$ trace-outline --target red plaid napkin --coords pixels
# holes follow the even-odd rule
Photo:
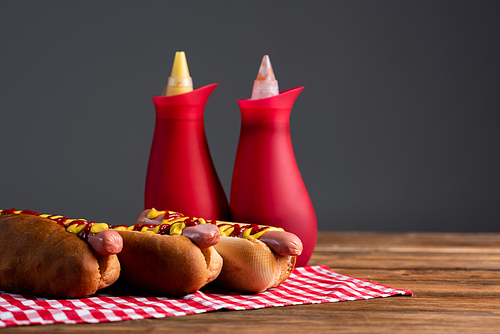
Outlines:
[[[379,297],[387,297],[395,295],[413,295],[412,291],[395,289],[361,279],[335,273],[325,266],[308,266],[296,268],[287,281],[278,287],[259,294],[251,295],[227,294],[217,293],[213,290],[201,291],[187,295],[180,299],[175,299],[164,297],[118,296],[106,294],[98,294],[92,297],[77,299],[47,299],[0,292],[0,327],[37,324],[45,324],[64,323],[68,324],[83,323],[93,323],[176,316],[200,313],[222,309],[242,310],[291,305],[334,302],[350,300],[369,299]]]

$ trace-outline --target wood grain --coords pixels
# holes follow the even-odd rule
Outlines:
[[[340,273],[369,280],[396,288],[413,290],[415,297],[395,297],[333,303],[271,308],[246,311],[219,311],[187,316],[97,324],[27,326],[2,329],[0,333],[120,333],[235,333],[406,333],[500,333],[500,234],[418,233],[332,232],[321,232],[310,265],[323,264]]]

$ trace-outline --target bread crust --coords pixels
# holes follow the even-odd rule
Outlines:
[[[87,243],[74,234],[67,232],[63,227],[48,219],[33,215],[23,214],[0,215],[0,289],[7,292],[34,295],[51,298],[78,298],[94,294],[100,287],[112,284],[119,273],[119,265],[115,255],[101,258],[101,269],[95,253]],[[100,275],[102,269],[104,274]]]
[[[227,237],[221,236],[218,244],[214,246],[223,259],[224,263],[222,270],[220,274],[213,283],[217,286],[226,289],[249,293],[258,293],[279,285],[287,279],[295,267],[296,256],[280,256],[275,253],[265,244],[257,239],[246,239],[234,237]]]
[[[210,247],[206,248],[200,249],[205,257],[205,261],[207,266],[208,274],[206,284],[210,283],[218,277],[223,267],[223,260],[219,253],[215,249],[214,247]]]
[[[135,231],[128,231],[116,230],[123,237],[123,249],[118,255],[122,268],[119,281],[133,288],[153,293],[174,296],[183,295],[197,291],[217,276],[222,266],[222,259],[216,251],[211,247],[202,250],[184,236],[178,235],[171,236],[146,233]]]
[[[100,279],[99,283],[98,290],[111,286],[115,282],[117,281],[120,275],[121,270],[121,266],[117,256],[116,255],[104,256],[94,252],[95,255],[98,262],[100,274]]]

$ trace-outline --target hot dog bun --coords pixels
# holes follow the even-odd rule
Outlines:
[[[257,239],[247,239],[235,237],[229,237],[221,236],[218,244],[214,246],[217,251],[223,258],[223,267],[221,272],[213,284],[219,287],[226,289],[249,293],[258,293],[279,285],[287,279],[295,267],[296,260],[296,256],[285,256],[279,255],[274,252],[264,243]]]
[[[89,244],[81,239],[75,234],[67,232],[64,227],[49,219],[29,214],[8,214],[0,216],[0,290],[13,293],[27,294],[53,298],[78,298],[94,294],[100,289],[108,286],[117,280],[120,272],[120,266],[116,255],[102,256],[93,251]]]
[[[136,231],[116,230],[123,237],[123,247],[122,252],[118,254],[122,269],[119,281],[134,288],[150,292],[173,296],[182,295],[195,292],[218,276],[222,268],[222,257],[211,247],[201,249],[185,236],[179,235],[161,235]]]

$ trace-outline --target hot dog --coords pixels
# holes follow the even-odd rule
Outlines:
[[[243,224],[189,217],[184,216],[180,213],[169,211],[159,211],[152,209],[143,211],[139,216],[137,220],[138,225],[155,226],[160,229],[165,225],[169,226],[169,231],[173,230],[180,234],[192,227],[213,226],[218,228],[220,238],[216,244],[214,238],[212,245],[221,256],[223,260],[222,270],[218,277],[214,280],[213,284],[226,289],[250,293],[258,293],[277,286],[286,280],[294,268],[297,256],[301,254],[303,247],[299,238],[295,235],[276,227],[251,224]]]
[[[253,224],[243,224],[220,222],[218,224],[222,235],[218,244],[214,247],[222,257],[224,261],[223,270],[213,284],[223,288],[248,293],[258,293],[278,286],[286,280],[294,269],[296,261],[296,256],[301,254],[303,246],[299,238],[295,235],[278,228]]]
[[[104,224],[98,224],[81,219],[70,219],[57,215],[46,215],[26,210],[21,211],[11,210],[0,210],[0,290],[15,293],[27,294],[53,298],[78,298],[94,294],[100,289],[110,286],[117,280],[120,272],[120,265],[116,254],[122,249],[122,239],[116,231],[105,231]]]
[[[173,296],[183,295],[194,292],[211,282],[218,276],[222,268],[222,259],[212,246],[218,242],[220,235],[216,226],[205,226],[193,225],[189,227],[181,226],[177,219],[182,216],[175,213],[164,213],[162,217],[163,221],[141,217],[134,226],[119,225],[110,227],[122,236],[124,243],[122,252],[118,255],[122,269],[119,281],[124,285],[152,293]]]

